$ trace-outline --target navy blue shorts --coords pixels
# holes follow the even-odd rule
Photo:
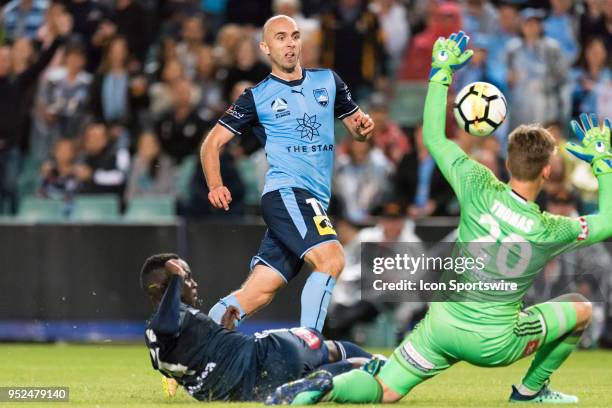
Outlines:
[[[303,257],[312,248],[329,241],[337,241],[337,235],[321,203],[310,193],[306,190],[298,188],[283,188],[278,190],[269,192],[263,195],[261,202],[262,214],[268,228],[265,233],[258,252],[251,262],[251,268],[260,263],[267,265],[279,273],[287,282],[297,275],[303,264]]]
[[[262,400],[277,387],[287,382],[302,378],[329,361],[328,350],[323,336],[317,331],[313,329],[300,327],[291,329],[272,330],[256,334],[257,372],[257,378],[250,394],[244,397],[245,400]]]

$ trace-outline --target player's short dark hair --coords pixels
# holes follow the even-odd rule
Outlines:
[[[538,125],[520,125],[509,135],[507,167],[513,178],[523,181],[532,181],[537,179],[543,169],[549,162],[555,150],[556,146],[555,140],[548,130]]]
[[[141,270],[140,277],[140,282],[142,289],[150,295],[156,292],[160,292],[163,293],[168,280],[168,276],[165,272],[165,264],[168,260],[181,258],[177,254],[171,253],[162,253],[153,255],[146,259]]]

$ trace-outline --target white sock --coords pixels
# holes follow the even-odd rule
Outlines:
[[[538,393],[540,391],[535,391],[528,388],[525,385],[521,384],[518,389],[518,391],[521,395],[526,396],[532,396]]]

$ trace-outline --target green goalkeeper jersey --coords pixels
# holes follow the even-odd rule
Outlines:
[[[429,85],[424,114],[424,142],[441,171],[452,187],[460,203],[461,212],[455,256],[460,255],[484,260],[484,268],[469,270],[461,274],[451,272],[452,278],[447,277],[442,280],[455,279],[461,283],[496,282],[516,283],[516,290],[472,290],[444,301],[432,304],[432,313],[445,311],[450,324],[463,328],[494,331],[514,323],[522,307],[522,299],[539,273],[551,258],[569,250],[598,242],[610,236],[612,231],[612,217],[605,214],[610,202],[612,187],[612,174],[598,176],[600,187],[600,214],[574,218],[563,217],[540,211],[538,205],[523,198],[512,190],[510,186],[499,181],[488,168],[471,159],[453,142],[448,140],[444,135],[448,87],[434,82]]]

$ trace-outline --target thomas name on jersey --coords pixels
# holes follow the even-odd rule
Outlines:
[[[506,223],[526,233],[531,232],[535,221],[534,220],[513,211],[497,200],[494,200],[491,209],[491,213],[497,218],[501,221]]]

